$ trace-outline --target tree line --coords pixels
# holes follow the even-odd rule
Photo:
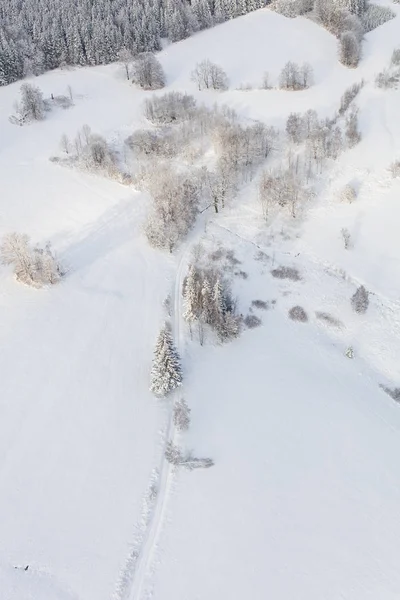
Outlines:
[[[76,0],[0,0],[0,85],[6,85],[29,75],[36,75],[64,65],[98,65],[116,61],[126,50],[133,55],[161,50],[161,39],[166,38],[173,42],[183,39],[198,31],[265,6],[271,0]]]

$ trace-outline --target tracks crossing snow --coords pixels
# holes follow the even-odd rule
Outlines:
[[[147,572],[152,563],[157,545],[157,541],[164,518],[171,483],[173,466],[165,459],[164,452],[167,442],[173,440],[176,434],[173,421],[173,406],[175,399],[183,393],[179,388],[171,397],[171,403],[163,449],[160,461],[158,485],[156,502],[141,544],[141,547],[134,566],[133,581],[132,586],[127,596],[127,600],[140,600],[145,590]],[[175,343],[181,357],[183,353],[184,337],[181,325],[182,315],[182,296],[181,292],[190,246],[186,246],[180,255],[178,265],[174,288],[171,319]]]

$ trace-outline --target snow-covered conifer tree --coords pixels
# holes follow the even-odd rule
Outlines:
[[[157,396],[164,397],[171,391],[177,388],[182,382],[182,373],[179,356],[173,342],[171,334],[166,325],[161,330],[157,340],[154,354],[153,365],[151,373],[151,383],[150,390]]]
[[[188,274],[186,282],[184,298],[184,302],[185,310],[183,315],[185,320],[190,324],[196,320],[198,316],[198,301],[197,280],[195,267],[191,264]]]

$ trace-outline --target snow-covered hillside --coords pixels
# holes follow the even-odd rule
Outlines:
[[[1,266],[0,357],[0,599],[8,600],[138,600],[151,597],[161,600],[265,598],[311,600],[394,600],[400,593],[397,557],[400,550],[399,498],[400,408],[379,386],[400,387],[400,252],[398,230],[400,184],[388,169],[400,157],[399,90],[375,88],[375,75],[387,67],[400,39],[400,5],[390,4],[398,17],[365,36],[361,66],[351,71],[338,63],[336,39],[306,18],[287,19],[265,8],[167,47],[159,55],[169,90],[188,92],[207,105],[229,105],[243,118],[284,129],[288,114],[315,109],[320,117],[333,117],[344,91],[353,83],[366,82],[357,99],[362,141],[326,166],[300,219],[280,215],[267,223],[263,217],[255,180],[248,183],[219,215],[206,210],[186,239],[172,254],[150,248],[142,229],[150,198],[133,187],[51,162],[63,133],[72,138],[85,123],[119,149],[136,128],[147,126],[142,104],[149,95],[126,82],[122,65],[53,71],[34,80],[47,97],[73,90],[74,107],[54,110],[43,121],[19,127],[8,122],[20,84],[0,88],[0,237],[14,231],[27,233],[35,244],[50,240],[68,274],[58,285],[36,290],[16,282],[9,267]],[[263,324],[226,345],[193,341],[183,320],[181,289],[193,251],[199,243],[231,277],[240,312],[258,314]],[[172,469],[162,457],[166,441],[171,432],[171,400],[157,400],[148,389],[154,342],[167,314],[163,302],[170,295],[172,330],[182,358],[184,374],[183,394],[192,411],[192,426],[179,440],[198,456],[212,456],[214,468],[192,471]],[[287,60],[312,64],[315,84],[302,92],[237,88],[246,84],[259,87],[266,70],[275,86]],[[190,74],[196,63],[207,57],[223,67],[231,80],[228,92],[198,92]],[[361,283],[370,291],[370,307],[364,316],[351,311],[350,298]],[[270,270],[283,265],[297,269],[298,281],[273,278]],[[338,201],[341,188],[351,182],[358,196],[351,205]],[[286,314],[296,304],[308,313],[308,323],[292,322]],[[344,249],[341,229],[350,231],[353,248]],[[267,302],[268,311],[251,306],[256,299]],[[282,148],[269,160],[284,160]],[[225,258],[235,256],[236,272]],[[355,359],[344,355],[351,345]]]

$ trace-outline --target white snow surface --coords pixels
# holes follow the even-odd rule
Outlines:
[[[400,6],[389,4],[399,16],[366,36],[359,69],[347,70],[337,60],[337,40],[309,20],[285,18],[265,9],[219,26],[163,50],[159,57],[167,74],[168,88],[190,92],[207,104],[228,104],[242,116],[282,128],[289,113],[315,108],[320,116],[332,116],[346,87],[364,78],[365,85],[357,100],[363,141],[324,171],[317,195],[298,224],[285,219],[266,225],[252,184],[220,215],[207,214],[173,256],[149,248],[142,229],[149,199],[131,187],[49,162],[49,157],[58,154],[61,134],[72,137],[85,122],[118,147],[134,129],[146,125],[141,108],[146,95],[124,80],[122,66],[59,70],[32,80],[48,96],[74,89],[74,107],[50,112],[45,121],[17,128],[8,121],[21,84],[0,88],[0,236],[15,230],[29,234],[34,244],[50,241],[69,273],[59,285],[38,291],[16,283],[8,267],[0,268],[0,596],[1,600],[172,600],[262,599],[333,600],[398,600],[400,593],[398,561],[400,550],[400,408],[378,385],[400,386],[400,309],[399,180],[393,179],[387,167],[400,156],[400,90],[381,91],[374,86],[375,75],[387,66],[400,38]],[[244,315],[254,299],[277,302],[267,311],[257,311],[264,324],[225,346],[192,342],[182,319],[180,290],[192,247],[200,241],[209,252],[221,245],[233,251],[248,279],[237,277],[233,287]],[[164,439],[170,434],[171,400],[157,401],[148,390],[154,342],[166,316],[162,303],[171,293],[173,329],[182,358],[185,378],[182,392],[192,411],[192,429],[176,438],[198,456],[212,456],[216,466],[206,470],[174,472],[162,459]],[[287,60],[313,64],[316,84],[304,92],[235,90],[241,84],[258,85],[267,70],[274,85]],[[198,93],[189,76],[193,66],[208,57],[226,69],[232,86],[227,93]],[[353,314],[348,300],[362,282],[371,293],[369,311],[363,316]],[[283,264],[299,268],[301,282],[272,279],[270,268]],[[338,202],[338,191],[350,181],[359,189],[353,205]],[[297,303],[305,307],[310,319],[306,324],[288,321],[287,310]],[[158,497],[147,508],[145,499],[156,468],[160,469]],[[340,228],[348,227],[356,244],[351,251],[344,250]],[[342,325],[330,328],[314,315],[318,311],[332,314]],[[353,361],[343,355],[350,344],[355,350]],[[139,551],[136,574],[131,552]],[[267,256],[255,259],[261,249]]]

